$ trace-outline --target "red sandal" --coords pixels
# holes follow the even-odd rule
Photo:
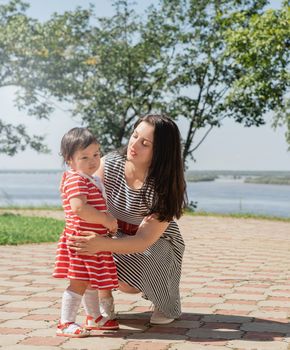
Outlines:
[[[117,320],[115,319],[110,319],[101,315],[96,319],[95,319],[91,316],[87,316],[85,325],[85,329],[90,330],[115,330],[119,329],[119,324]]]
[[[81,326],[76,323],[72,322],[61,324],[60,322],[57,326],[56,336],[61,336],[73,338],[81,338],[86,337],[90,335],[90,332],[85,328]]]

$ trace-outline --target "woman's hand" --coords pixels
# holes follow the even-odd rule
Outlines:
[[[106,251],[107,241],[108,240],[104,237],[98,236],[97,237],[95,233],[87,231],[84,231],[80,232],[81,236],[69,236],[67,242],[67,246],[71,249],[79,254],[86,255],[93,255],[100,251]]]
[[[115,234],[117,232],[118,228],[118,226],[117,219],[112,216],[108,211],[106,214],[106,224],[104,226],[108,229],[111,234]]]
[[[73,236],[68,239],[68,247],[80,254],[87,255],[92,255],[101,251],[109,251],[113,253],[126,254],[142,252],[157,241],[169,225],[169,222],[161,222],[153,215],[145,217],[139,226],[137,233],[133,236],[126,235],[120,238],[111,239],[103,236],[95,236],[95,233],[89,232],[80,232],[81,236]]]

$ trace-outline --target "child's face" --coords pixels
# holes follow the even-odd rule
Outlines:
[[[100,149],[98,144],[92,144],[87,147],[88,148],[82,149],[80,149],[75,152],[72,158],[68,161],[68,165],[74,170],[81,173],[88,175],[93,175],[99,167],[100,163]]]

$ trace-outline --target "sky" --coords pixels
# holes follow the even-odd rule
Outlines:
[[[274,131],[271,125],[271,115],[268,115],[266,126],[246,128],[229,120],[225,121],[222,127],[212,131],[195,153],[195,161],[188,161],[188,168],[194,170],[283,170],[290,171],[290,154],[285,138],[286,129],[281,127]],[[38,154],[32,150],[27,150],[12,157],[0,154],[1,169],[61,169],[62,162],[59,152],[60,141],[64,133],[74,126],[81,126],[80,120],[72,119],[69,112],[65,112],[63,106],[59,106],[49,119],[40,121],[33,117],[27,116],[24,111],[19,111],[14,107],[13,100],[15,96],[15,89],[10,87],[0,89],[0,98],[1,104],[0,117],[3,121],[15,124],[24,123],[31,134],[37,134],[46,135],[46,142],[51,151],[49,155]],[[114,13],[110,0],[52,0],[48,1],[42,0],[28,0],[30,7],[26,14],[42,21],[48,20],[53,12],[61,13],[66,10],[72,10],[79,6],[86,8],[93,2],[98,16],[110,16]],[[141,15],[151,2],[156,4],[157,0],[136,0],[135,10]],[[178,124],[182,135],[185,136],[187,123],[181,120]],[[271,8],[277,8],[282,1],[271,1]],[[6,4],[7,0],[0,0],[0,4]]]

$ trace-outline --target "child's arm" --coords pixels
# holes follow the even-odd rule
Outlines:
[[[111,214],[99,211],[87,203],[87,201],[86,196],[84,196],[80,195],[72,198],[69,200],[72,211],[83,220],[88,222],[100,224],[106,227],[111,232],[116,232],[117,230],[117,221]]]

